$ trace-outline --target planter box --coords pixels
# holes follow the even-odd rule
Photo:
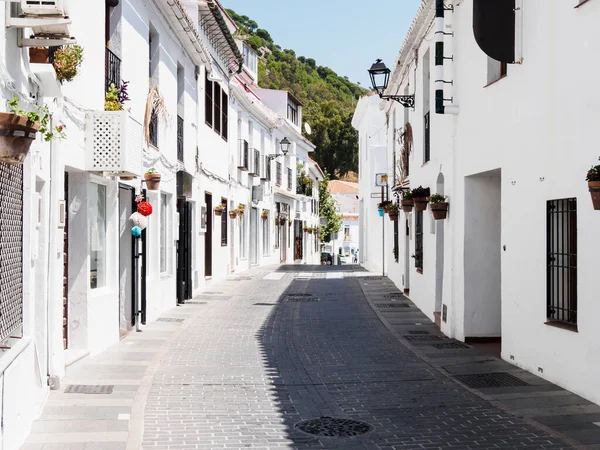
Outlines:
[[[600,210],[600,181],[589,181],[588,186],[592,201],[594,209],[596,210]]]
[[[434,203],[430,204],[430,208],[431,210],[435,220],[442,220],[447,218],[448,209],[448,205],[450,205],[446,202],[442,202],[438,203]]]
[[[421,211],[425,211],[427,207],[428,202],[427,198],[414,198],[414,203],[416,210]]]
[[[401,202],[402,208],[405,213],[411,213],[414,205],[412,198],[411,200],[402,200]]]
[[[85,135],[85,150],[86,170],[93,172],[111,172],[121,176],[131,176],[140,177],[144,174],[142,157],[143,145],[143,128],[141,124],[130,117],[127,111],[97,111],[86,114]]]

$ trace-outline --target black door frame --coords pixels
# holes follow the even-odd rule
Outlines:
[[[212,193],[205,192],[206,214],[206,221],[205,244],[205,268],[204,273],[205,277],[212,277],[212,258],[213,238],[212,234],[213,230],[213,214],[212,197]]]
[[[177,202],[177,208],[179,215],[179,238],[177,244],[177,304],[183,304],[187,300],[192,298],[192,239],[192,215],[191,211],[192,207],[191,202],[187,201],[187,197],[178,197]]]
[[[131,256],[132,277],[133,277],[131,285],[132,302],[131,303],[131,325],[135,327],[136,315],[136,298],[137,294],[136,289],[136,260],[135,253],[136,239],[132,237],[131,242],[132,243],[130,252]],[[127,190],[131,192],[132,211],[135,212],[137,211],[137,206],[135,188],[131,186],[125,184],[119,183],[119,189]]]

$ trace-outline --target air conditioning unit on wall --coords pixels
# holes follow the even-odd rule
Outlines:
[[[57,16],[68,16],[68,0],[21,0],[21,8],[23,13],[27,16],[44,16],[48,15]]]

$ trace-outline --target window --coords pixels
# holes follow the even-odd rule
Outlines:
[[[221,217],[221,244],[222,246],[226,246],[228,245],[227,234],[227,226],[228,216],[227,203],[227,199],[223,198],[221,200],[221,204],[223,208],[222,214]]]
[[[167,194],[161,194],[160,203],[160,273],[168,273],[169,271],[168,234],[169,222],[168,218],[169,214],[169,198]]]
[[[350,227],[348,226],[344,226],[344,239],[346,240],[350,240]]]
[[[247,259],[246,246],[247,246],[246,241],[246,218],[245,214],[238,217],[240,218],[239,222],[239,231],[240,253],[240,259]],[[250,209],[246,208],[244,209],[247,211]]]
[[[243,44],[243,50],[242,48],[243,55],[244,65],[250,70],[255,73],[257,72],[257,57],[256,53],[245,44]]]
[[[184,162],[184,121],[182,117],[178,116],[177,119],[177,158],[179,162]]]
[[[488,57],[487,64],[487,83],[488,85],[506,76],[507,74],[507,63],[503,62],[500,62]]]
[[[94,183],[90,183],[89,207],[90,211],[90,287],[94,289],[106,286],[107,270],[107,239],[106,194],[106,186]]]
[[[292,170],[291,168],[287,168],[288,182],[288,184],[287,189],[290,190],[292,189],[292,179],[293,175]]]
[[[279,219],[275,225],[275,236],[274,247],[275,249],[279,249],[280,245],[279,242],[281,238],[281,226],[279,223]]]
[[[228,96],[223,90],[222,92],[221,115],[221,121],[222,131],[221,136],[226,142],[228,139]]]
[[[429,162],[431,157],[430,152],[430,112],[427,112],[424,117],[424,162]]]
[[[415,267],[421,272],[423,268],[423,211],[418,211],[418,209],[415,213],[415,256],[414,254],[415,262]]]
[[[221,88],[218,83],[214,83],[214,100],[213,98],[214,104],[214,130],[217,134],[221,134]]]
[[[205,120],[207,125],[212,128],[213,126],[213,82],[209,80],[208,76],[208,72],[206,72],[205,83]]]
[[[280,162],[276,162],[276,184],[277,186],[281,186],[282,178],[282,165]]]
[[[423,111],[424,115],[423,122],[424,137],[423,158],[424,163],[430,161],[430,139],[431,129],[430,106],[431,79],[430,66],[430,52],[428,49],[423,58]]]
[[[574,197],[569,199],[552,200],[547,202],[547,317],[549,322],[560,322],[576,326],[577,322],[577,201]]]
[[[296,125],[298,125],[298,106],[291,102],[288,102],[287,115],[288,120],[289,120]]]
[[[263,242],[263,255],[267,257],[270,253],[270,240],[269,227],[271,216],[270,212],[266,220],[262,220]]]
[[[398,218],[396,218],[393,223],[394,229],[394,241],[393,254],[395,262],[398,263],[399,261],[399,257],[398,252],[399,254],[399,223]]]

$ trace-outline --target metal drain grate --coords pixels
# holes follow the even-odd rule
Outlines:
[[[438,336],[430,335],[404,335],[403,338],[409,341],[438,341],[442,340],[442,338]]]
[[[313,279],[310,277],[296,277],[293,279],[303,281],[307,281]]]
[[[348,419],[343,419],[327,417],[320,417],[322,418],[313,419],[300,422],[296,424],[295,428],[306,433],[323,437],[350,437],[363,435],[373,430],[373,426],[365,422]]]
[[[471,388],[477,389],[488,388],[513,387],[520,386],[528,386],[528,383],[508,373],[502,372],[497,373],[472,374],[460,375],[455,375],[456,379]]]
[[[256,306],[275,306],[278,304],[274,303],[256,303],[252,305]]]
[[[200,295],[216,295],[223,294],[223,292],[213,291],[207,291],[205,292],[204,292]]]
[[[287,296],[292,297],[312,297],[312,294],[306,293],[288,293]]]
[[[376,304],[377,308],[383,309],[396,308],[410,308],[410,306],[409,304],[401,303],[392,303],[390,304]]]
[[[468,346],[459,342],[448,342],[450,343],[430,344],[434,347],[440,349],[467,349],[472,348]]]
[[[203,305],[207,304],[207,302],[197,301],[191,301],[189,300],[184,303],[186,304]]]
[[[186,319],[178,318],[158,318],[157,321],[160,322],[182,322]]]
[[[254,279],[251,277],[237,277],[232,279],[230,280],[232,281],[250,281]]]
[[[384,298],[403,298],[405,297],[404,294],[400,293],[391,293],[383,295]]]
[[[114,385],[68,385],[64,392],[66,393],[89,394],[111,394],[113,391]]]
[[[318,302],[319,300],[319,298],[315,297],[294,297],[288,296],[287,298],[287,302]]]
[[[423,330],[410,330],[409,333],[411,335],[427,335],[431,334],[427,331]]]

